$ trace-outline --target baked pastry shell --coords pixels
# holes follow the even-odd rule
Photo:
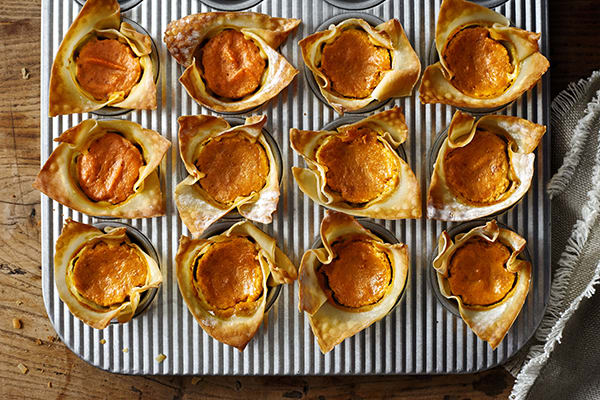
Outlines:
[[[115,0],[88,0],[68,30],[56,54],[51,71],[49,90],[49,116],[96,111],[107,106],[125,109],[156,109],[157,105],[154,66],[150,55],[152,51],[152,42],[149,36],[139,33],[128,22],[121,22],[119,3]],[[93,35],[114,38],[129,45],[133,52],[139,59],[142,70],[140,80],[132,88],[128,95],[114,94],[106,101],[98,101],[79,86],[75,77],[75,64],[74,57],[76,50],[86,42]]]
[[[361,225],[364,221],[358,222],[352,217],[341,212],[327,211],[326,215],[321,224],[320,231],[322,247],[307,250],[302,257],[299,273],[299,312],[305,311],[308,315],[310,325],[322,352],[327,353],[344,340],[352,336],[386,316],[397,304],[406,287],[409,267],[407,245],[399,243],[386,243],[378,236]],[[345,309],[341,306],[334,306],[328,300],[319,283],[317,269],[320,265],[331,263],[335,256],[332,245],[335,240],[348,235],[360,235],[378,242],[379,248],[386,252],[390,260],[392,269],[392,280],[383,297],[376,303],[361,310]]]
[[[38,175],[33,186],[54,200],[68,207],[91,216],[98,216],[118,218],[146,218],[165,215],[165,201],[161,189],[161,183],[157,169],[160,167],[165,170],[164,155],[172,143],[155,131],[142,128],[139,124],[124,120],[100,120],[88,119],[62,133],[55,141],[60,143],[51,154]],[[107,132],[117,132],[135,145],[139,146],[145,163],[139,173],[138,179],[134,185],[134,193],[124,201],[114,205],[106,201],[93,201],[80,189],[75,172],[77,156],[87,150],[92,142]]]
[[[128,227],[122,226],[105,226],[103,231],[93,226],[67,219],[61,233],[56,242],[54,261],[54,277],[56,288],[61,299],[68,307],[72,314],[91,327],[98,329],[104,329],[114,318],[120,323],[125,323],[132,319],[136,313],[141,296],[151,289],[159,287],[162,282],[162,275],[156,260],[146,252],[136,243],[130,239],[127,233]],[[131,290],[127,299],[118,306],[104,310],[99,306],[94,309],[82,303],[72,292],[77,290],[73,288],[67,279],[67,271],[79,251],[87,244],[98,242],[104,239],[110,239],[125,240],[133,245],[146,262],[148,268],[146,284],[141,287],[136,287]]]
[[[534,173],[535,150],[546,131],[546,127],[518,117],[499,115],[487,115],[478,119],[461,111],[456,111],[448,128],[448,133],[437,153],[428,192],[427,203],[427,218],[449,221],[465,221],[485,217],[506,210],[520,201],[527,193],[530,187]],[[473,138],[478,128],[486,130],[508,139],[508,152],[512,185],[498,202],[486,205],[467,204],[456,196],[451,190],[446,181],[444,170],[444,157],[451,149],[466,146]]]
[[[329,29],[317,32],[303,39],[299,43],[305,65],[312,73],[322,95],[332,108],[340,114],[350,111],[355,111],[363,109],[373,102],[382,101],[395,97],[402,97],[409,96],[419,77],[421,69],[420,60],[408,40],[400,22],[396,18],[372,27],[365,19],[351,18],[343,21],[336,25],[331,25]],[[346,97],[332,90],[329,80],[318,68],[322,54],[322,48],[325,44],[333,42],[342,31],[351,28],[356,28],[365,31],[374,43],[390,51],[392,66],[391,70],[384,71],[382,79],[369,96],[361,99]]]
[[[259,229],[249,221],[241,221],[233,225],[222,234],[198,239],[192,239],[185,236],[181,236],[178,250],[175,259],[177,280],[180,291],[189,310],[204,331],[212,337],[221,342],[234,347],[242,351],[257,332],[267,310],[268,287],[292,282],[297,279],[297,272],[296,268],[287,256],[277,246],[275,240]],[[222,241],[234,235],[250,236],[260,248],[259,253],[259,260],[263,274],[263,291],[252,314],[248,315],[240,315],[234,314],[227,318],[218,317],[211,312],[208,304],[193,285],[193,265],[198,256],[207,250],[211,243]]]
[[[200,104],[212,110],[219,112],[243,112],[259,106],[274,97],[287,87],[298,72],[276,49],[285,41],[290,33],[302,22],[297,19],[275,18],[264,14],[249,12],[210,12],[190,15],[170,23],[165,32],[164,40],[170,53],[185,69],[179,80],[184,86],[189,95]],[[258,46],[262,55],[267,61],[266,70],[261,83],[256,91],[240,99],[224,99],[212,94],[204,83],[201,70],[198,66],[194,54],[197,48],[208,38],[225,29],[233,29],[238,31]]]
[[[531,262],[524,260],[520,254],[526,254],[526,240],[513,231],[498,226],[496,220],[491,220],[484,225],[475,227],[466,233],[460,233],[451,238],[447,231],[443,231],[439,239],[436,256],[433,261],[432,266],[436,272],[438,289],[442,296],[457,303],[459,314],[462,319],[480,339],[486,341],[493,350],[499,345],[518,316],[528,295],[531,282],[532,270]],[[499,241],[513,251],[506,265],[507,270],[517,274],[517,282],[501,301],[489,306],[470,305],[464,304],[460,296],[452,295],[448,279],[448,270],[451,259],[456,250],[472,237],[480,237],[489,242]]]
[[[276,211],[280,194],[280,170],[274,153],[277,149],[269,145],[263,133],[263,128],[266,122],[266,116],[255,116],[247,118],[245,124],[232,127],[224,118],[204,115],[184,116],[178,118],[179,126],[179,142],[180,156],[189,175],[175,187],[175,200],[181,219],[195,237],[201,234],[208,227],[231,211],[237,209],[240,215],[248,219],[262,223],[272,223],[272,214]],[[269,164],[269,172],[267,176],[265,185],[258,191],[247,196],[239,197],[229,205],[218,203],[199,186],[198,181],[204,176],[195,165],[195,160],[200,152],[200,148],[208,140],[223,135],[236,133],[242,134],[255,139],[264,148]]]
[[[469,109],[491,109],[503,106],[515,100],[528,90],[534,87],[549,67],[549,62],[539,51],[538,41],[541,34],[526,31],[518,28],[510,27],[510,21],[499,13],[480,5],[463,0],[444,0],[441,6],[437,21],[435,42],[440,61],[427,67],[424,72],[419,90],[421,102],[425,104],[432,103],[441,103]],[[452,73],[447,66],[442,55],[449,38],[459,28],[472,25],[487,26],[494,39],[513,44],[512,54],[517,70],[517,74],[511,86],[499,96],[491,98],[478,98],[466,95],[453,86],[450,82]]]
[[[315,202],[327,208],[356,216],[384,219],[417,218],[421,217],[421,201],[419,185],[414,174],[407,163],[398,154],[396,150],[407,139],[408,131],[402,111],[398,106],[388,110],[380,112],[354,123],[338,127],[336,131],[308,131],[291,128],[290,133],[290,143],[292,148],[302,156],[308,168],[292,167],[292,172],[300,190]],[[389,193],[384,194],[360,207],[344,201],[339,194],[329,189],[326,183],[326,168],[317,162],[316,154],[318,149],[328,137],[344,133],[348,130],[359,127],[367,127],[379,133],[379,140],[395,155],[399,166],[400,174],[398,184],[394,190]]]

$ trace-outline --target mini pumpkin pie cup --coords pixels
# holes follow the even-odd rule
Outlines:
[[[399,156],[396,150],[407,138],[408,131],[401,108],[395,107],[361,120],[355,123],[339,127],[336,131],[307,131],[290,129],[290,140],[292,148],[304,158],[308,168],[293,167],[292,171],[297,184],[304,193],[317,203],[331,209],[356,216],[384,219],[417,218],[421,217],[421,207],[420,192],[417,180],[409,165]]]
[[[549,61],[539,52],[538,41],[541,35],[510,26],[510,21],[500,14],[483,6],[462,0],[444,0],[441,6],[436,27],[435,42],[440,61],[427,67],[424,73],[419,91],[421,103],[440,103],[472,109],[489,109],[505,105],[516,99],[536,84],[549,67]]]
[[[496,221],[492,220],[484,225],[474,228],[467,233],[456,235],[453,241],[445,230],[439,238],[438,253],[432,264],[437,273],[437,279],[442,296],[457,301],[460,316],[478,337],[495,349],[505,336],[520,312],[529,292],[532,264],[517,257],[525,250],[526,240],[508,229],[499,228]]]
[[[419,58],[411,46],[399,21],[392,19],[374,27],[362,19],[352,18],[331,26],[326,30],[315,33],[301,40],[299,44],[304,62],[313,74],[320,91],[328,103],[339,113],[360,110],[375,101],[384,101],[393,97],[409,96],[419,77],[421,68]]]
[[[224,233],[204,239],[191,239],[185,236],[181,237],[178,251],[175,259],[177,279],[180,291],[189,310],[205,332],[215,339],[242,351],[257,332],[264,317],[269,287],[290,283],[297,279],[296,268],[289,259],[277,246],[275,240],[247,221],[242,221],[233,225]]]
[[[437,155],[428,193],[427,206],[427,218],[451,221],[465,221],[487,216],[505,209],[517,203],[529,190],[534,172],[535,149],[546,131],[546,127],[521,118],[501,115],[486,115],[477,120],[468,114],[456,111],[448,129],[448,136],[444,141]]]
[[[68,207],[91,216],[98,216],[120,218],[146,218],[165,215],[165,200],[162,193],[157,167],[161,164],[164,155],[170,146],[170,142],[155,131],[142,128],[139,124],[124,120],[99,120],[88,119],[62,133],[55,141],[60,143],[51,154],[38,175],[33,186],[54,200]]]
[[[60,298],[68,307],[72,314],[93,328],[104,329],[114,318],[120,323],[126,323],[133,318],[143,293],[150,289],[159,287],[162,281],[162,275],[156,261],[128,238],[125,227],[115,228],[106,227],[104,232],[95,227],[68,219],[56,243],[54,259],[54,274],[55,282]]]
[[[303,256],[299,272],[299,312],[307,312],[310,325],[322,352],[326,354],[345,339],[354,335],[387,315],[395,306],[407,283],[408,269],[408,253],[406,244],[393,244],[387,243],[367,229],[361,226],[352,216],[329,210],[321,223],[320,234],[323,247],[306,251]]]
[[[169,23],[165,32],[164,40],[170,53],[185,69],[179,80],[184,86],[189,95],[200,104],[218,112],[241,112],[257,107],[274,97],[290,83],[298,71],[276,50],[302,21],[296,19],[276,18],[263,14],[248,12],[211,12],[191,15]]]
[[[181,219],[193,235],[197,236],[213,223],[236,208],[243,217],[261,223],[272,223],[272,213],[276,210],[280,195],[278,170],[273,151],[262,133],[262,128],[266,122],[267,116],[255,116],[247,118],[245,124],[232,127],[224,118],[204,115],[197,116],[185,116],[178,118],[180,154],[189,175],[175,187],[175,200]]]
[[[151,58],[152,44],[150,37],[138,32],[129,24],[121,21],[119,2],[115,0],[88,0],[66,33],[55,57],[51,72],[49,90],[49,116],[95,111],[107,106],[127,109],[156,109],[156,88]]]

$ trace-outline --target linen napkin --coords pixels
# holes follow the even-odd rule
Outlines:
[[[519,371],[509,399],[600,399],[600,295],[592,297],[600,280],[600,152],[600,71],[596,71],[587,79],[571,84],[553,100],[551,118],[552,170],[556,171],[547,188],[551,203],[553,282],[548,306],[532,346],[522,353],[523,357],[508,363],[506,368]]]

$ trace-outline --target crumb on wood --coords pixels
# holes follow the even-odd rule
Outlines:
[[[129,349],[126,347],[124,348],[123,349],[122,351],[125,353],[128,353]]]
[[[162,354],[160,354],[155,358],[158,363],[162,363],[167,357],[167,356],[161,353]]]
[[[58,336],[54,336],[50,335],[46,337],[49,342],[55,343],[54,342],[58,341]]]
[[[12,324],[14,329],[21,329],[22,327],[22,322],[21,320],[17,318],[13,318],[12,320]]]
[[[25,68],[23,67],[21,70],[21,75],[22,79],[26,80],[29,79],[30,75],[29,71]]]
[[[18,368],[22,374],[27,374],[27,373],[29,370],[26,366],[21,363],[19,363],[17,367],[18,367]]]
[[[37,345],[43,345],[43,341],[41,339],[37,338],[35,342]]]
[[[52,382],[50,381],[47,382],[47,387],[50,388],[52,388]]]
[[[204,379],[201,377],[192,377],[191,382],[192,385],[195,385],[202,381]]]
[[[17,299],[16,304],[20,306],[21,305],[23,304],[23,301],[19,300],[18,301]]]
[[[106,342],[106,341],[103,337],[100,341],[100,344],[105,344]]]

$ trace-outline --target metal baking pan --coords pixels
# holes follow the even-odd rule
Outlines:
[[[400,20],[424,67],[428,61],[440,0],[375,0],[357,1],[229,0],[218,2],[145,0],[123,14],[147,29],[157,45],[160,64],[158,110],[132,112],[118,117],[132,120],[161,133],[173,143],[166,160],[167,213],[165,217],[121,222],[131,225],[148,237],[157,251],[165,280],[148,309],[127,324],[113,324],[101,331],[90,328],[74,318],[59,298],[54,284],[53,263],[54,244],[67,217],[88,223],[99,222],[42,196],[42,236],[43,294],[48,314],[57,332],[68,347],[90,364],[109,371],[132,374],[237,374],[241,375],[358,374],[431,374],[472,372],[489,368],[505,361],[527,342],[540,322],[547,302],[550,288],[550,204],[544,190],[550,167],[550,133],[546,134],[537,152],[536,171],[530,191],[519,204],[496,218],[526,238],[534,269],[531,290],[518,319],[495,351],[476,337],[462,321],[438,301],[430,283],[430,259],[441,231],[457,225],[423,219],[400,221],[372,221],[382,225],[408,246],[411,265],[407,290],[398,306],[385,318],[339,345],[327,355],[321,355],[305,315],[298,313],[298,284],[284,286],[259,331],[243,352],[217,342],[204,333],[188,311],[178,291],[173,265],[179,237],[187,232],[177,214],[172,194],[178,179],[177,116],[203,113],[214,114],[196,104],[177,81],[183,70],[168,53],[162,40],[164,30],[169,22],[189,14],[217,10],[205,4],[210,3],[222,9],[240,9],[302,19],[302,24],[281,47],[281,53],[301,71],[287,89],[264,106],[249,114],[268,114],[267,128],[280,148],[284,170],[280,203],[272,224],[263,226],[266,232],[274,236],[283,250],[298,264],[302,254],[315,240],[324,211],[300,192],[289,173],[292,165],[302,165],[302,159],[290,149],[288,134],[290,128],[319,129],[339,117],[316,96],[307,80],[297,41],[311,33],[326,20],[340,14],[367,13],[384,20],[394,17]],[[66,129],[93,115],[83,114],[48,118],[48,88],[51,65],[61,40],[80,8],[76,0],[42,0],[41,161],[45,162],[54,147],[53,139]],[[436,137],[449,123],[454,110],[446,105],[421,105],[417,96],[387,102],[383,107],[402,106],[409,129],[409,139],[403,145],[407,160],[420,182],[423,200],[429,181],[429,154]],[[541,52],[548,54],[547,0],[510,0],[495,8],[519,27],[542,33]],[[549,125],[549,77],[547,73],[537,86],[501,112]],[[161,353],[168,356],[162,363],[154,359]]]

